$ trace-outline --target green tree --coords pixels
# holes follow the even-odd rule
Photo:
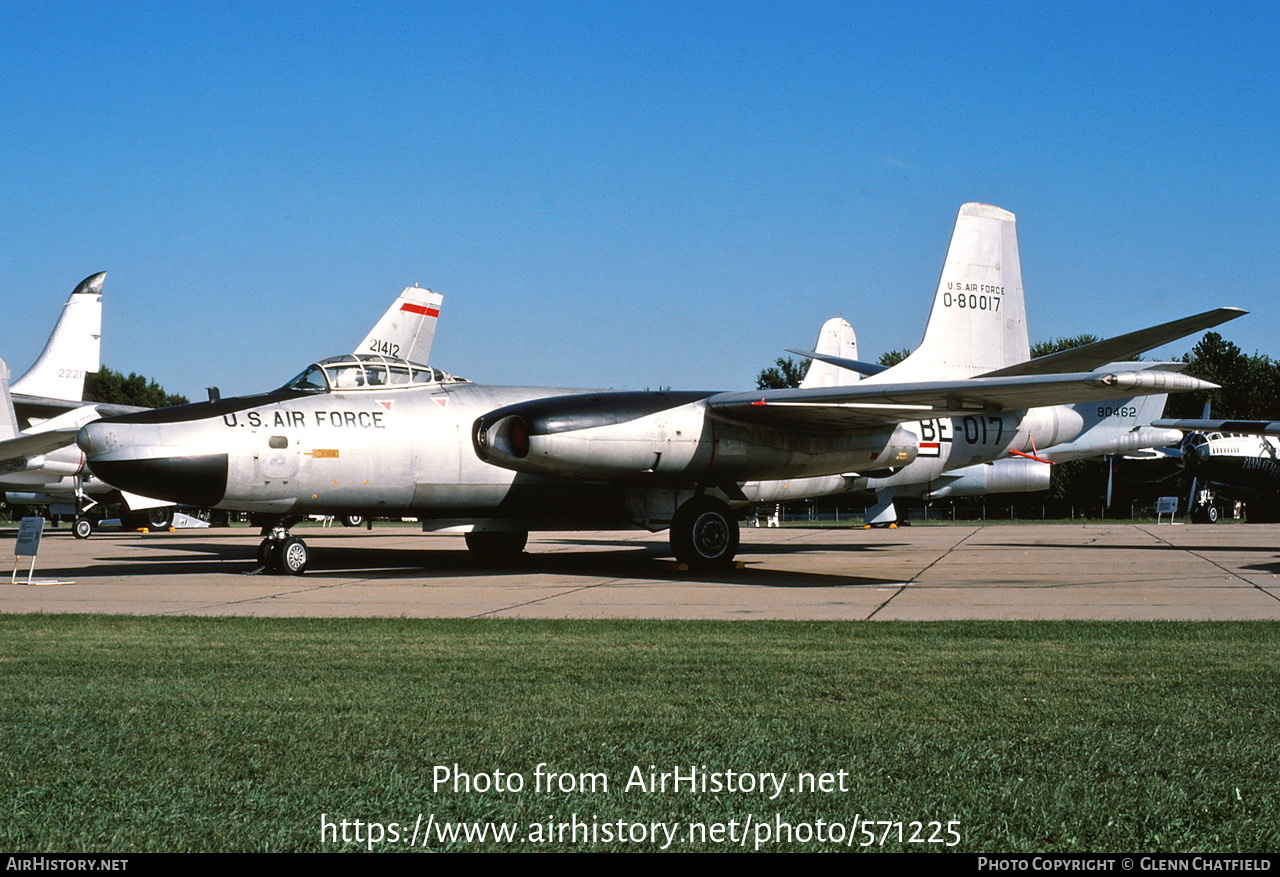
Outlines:
[[[1031,345],[1030,352],[1032,359],[1058,352],[1093,343],[1101,340],[1098,336],[1091,334],[1082,334],[1076,336],[1050,339],[1045,341],[1041,341]]]
[[[85,401],[137,406],[148,408],[158,408],[187,404],[189,400],[181,395],[168,393],[154,381],[136,373],[124,374],[104,366],[95,374],[91,374],[86,382]]]
[[[1262,354],[1245,355],[1236,344],[1226,340],[1217,332],[1207,332],[1182,360],[1187,363],[1186,374],[1219,384],[1222,388],[1205,394],[1178,394],[1170,397],[1165,416],[1173,418],[1197,418],[1201,416],[1205,400],[1211,402],[1211,416],[1215,418],[1273,419],[1280,415],[1280,365]]]
[[[912,352],[909,348],[903,348],[888,351],[882,354],[878,360],[878,364],[888,367],[892,367],[907,358]]]
[[[807,362],[788,357],[776,359],[776,365],[762,370],[757,377],[756,389],[777,389],[794,388],[799,386],[807,370]]]

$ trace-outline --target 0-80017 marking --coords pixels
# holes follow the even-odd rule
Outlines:
[[[999,296],[968,293],[961,293],[955,294],[947,292],[943,294],[944,306],[965,309],[999,311],[1001,299]]]

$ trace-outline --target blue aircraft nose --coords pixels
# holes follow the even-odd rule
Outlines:
[[[225,454],[187,454],[175,447],[169,455],[146,424],[118,423],[109,418],[85,425],[77,434],[77,444],[85,454],[90,469],[99,479],[121,490],[148,497],[192,506],[211,507],[222,501],[226,493],[229,457]]]

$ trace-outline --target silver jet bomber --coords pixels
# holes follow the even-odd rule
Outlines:
[[[1015,328],[1024,325],[1020,295],[1004,300],[1000,258],[1010,238],[1012,214],[984,205],[964,205],[922,346],[958,364],[931,378],[913,372],[902,380],[737,393],[698,391],[622,392],[478,385],[409,361],[370,353],[321,360],[272,393],[110,418],[84,427],[77,439],[96,475],[124,489],[201,505],[277,515],[258,550],[263,566],[287,573],[302,573],[309,560],[307,546],[288,529],[305,514],[418,516],[426,530],[463,528],[473,552],[518,555],[532,529],[668,529],[674,555],[694,567],[729,563],[738,549],[737,511],[784,479],[889,475],[921,454],[921,438],[910,426],[923,419],[972,418],[974,435],[950,455],[957,467],[1033,451],[1043,428],[1050,443],[1067,441],[1071,426],[1035,410],[1039,406],[1206,389],[1214,385],[1179,374],[1151,369],[1084,371],[1062,374],[984,375],[1017,357]]]

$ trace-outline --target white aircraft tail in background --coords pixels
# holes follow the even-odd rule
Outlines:
[[[61,454],[56,453],[71,446],[80,427],[99,416],[93,406],[77,406],[26,430],[20,425],[10,390],[9,371],[6,363],[0,358],[0,472],[0,487],[15,483],[26,484],[60,480],[66,475],[74,473],[81,465],[82,457],[74,448]]]
[[[15,437],[20,431],[10,391],[8,365],[0,358],[0,441]]]
[[[843,317],[835,317],[825,322],[821,329],[813,352],[788,351],[811,357],[811,362],[804,378],[800,384],[800,388],[846,386],[856,383],[860,378],[857,372],[826,360],[831,357],[839,361],[857,361],[856,337],[852,327]]]
[[[45,399],[78,402],[83,399],[85,376],[100,370],[100,341],[102,322],[102,287],[106,272],[100,272],[85,279],[76,287],[66,303],[53,332],[40,356],[22,377],[13,382],[11,389],[14,394]]]
[[[439,315],[443,295],[414,286],[405,288],[393,304],[353,352],[357,354],[381,354],[427,365]]]

